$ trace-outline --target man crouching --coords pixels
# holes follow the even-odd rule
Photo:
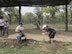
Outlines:
[[[18,35],[17,36],[17,41],[19,42],[23,41],[20,39],[23,37],[25,37],[25,42],[27,40],[26,35],[26,33],[24,31],[23,22],[20,22],[18,26],[16,27],[15,31]]]

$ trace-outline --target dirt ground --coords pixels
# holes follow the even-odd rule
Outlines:
[[[36,34],[38,35],[34,34],[27,34],[27,39],[33,39],[37,41],[44,41],[42,40],[46,41],[49,41],[48,36],[49,35]],[[64,35],[66,36],[57,34],[55,37],[56,42],[57,41],[68,42],[72,42],[72,36],[68,36]],[[15,34],[11,34],[13,35],[9,35],[8,37],[0,37],[0,39],[16,39],[17,35]],[[23,39],[24,39],[24,38],[23,37]]]
[[[36,31],[29,30],[27,31],[26,29],[27,35],[27,41],[24,41],[24,38],[21,39],[23,39],[22,43],[18,43],[16,39],[17,35],[17,34],[14,33],[9,35],[8,37],[4,36],[0,37],[0,48],[9,48],[7,47],[12,48],[16,48],[14,47],[22,48],[20,47],[31,45],[37,42],[39,43],[38,49],[39,48],[43,50],[44,48],[44,50],[51,49],[49,50],[53,49],[54,50],[59,49],[63,49],[61,50],[66,49],[63,45],[63,42],[72,42],[72,36],[68,35],[70,36],[58,33],[56,34],[55,39],[55,44],[51,45],[48,43],[49,39],[48,40],[48,35],[42,35],[41,32],[40,33],[37,29]]]
[[[37,34],[38,35],[34,34],[27,34],[27,42],[23,41],[22,44],[17,43],[16,36],[16,34],[12,34],[14,35],[10,35],[7,37],[0,37],[0,48],[13,47],[20,47],[21,48],[23,46],[30,45],[31,42],[33,44],[35,42],[43,42],[41,41],[46,42],[45,45],[46,47],[48,45],[50,48],[50,45],[47,44],[49,40],[47,35]],[[67,37],[69,36],[57,35],[56,34],[55,39],[57,42],[72,42],[72,37],[71,36]],[[58,45],[61,47],[59,43],[54,45],[56,47]],[[40,47],[43,48],[41,46],[45,44],[43,43]],[[23,37],[22,39],[24,39]]]

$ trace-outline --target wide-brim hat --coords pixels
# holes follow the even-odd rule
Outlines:
[[[47,26],[45,25],[43,25],[42,28],[43,29]]]

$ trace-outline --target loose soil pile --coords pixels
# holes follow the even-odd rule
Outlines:
[[[54,44],[50,44],[49,42],[43,41],[40,42],[32,39],[27,39],[27,41],[24,40],[20,43],[18,43],[16,39],[0,39],[0,48],[20,48],[28,46],[34,46],[38,49],[42,50],[43,51],[52,50],[56,51],[54,50],[62,50],[66,49],[62,42],[59,42],[55,41]]]

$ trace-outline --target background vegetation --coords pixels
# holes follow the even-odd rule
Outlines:
[[[31,12],[28,12],[21,16],[22,17],[22,21],[24,21],[25,24],[33,24],[33,25],[37,25],[38,28],[40,28],[38,27],[39,25],[42,25],[47,23],[47,24],[52,24],[52,25],[59,24],[59,27],[61,23],[62,25],[65,25],[65,18],[66,16],[65,15],[66,14],[66,11],[65,11],[65,6],[47,6],[47,7],[35,7],[35,9],[34,9],[34,13]],[[18,24],[19,21],[19,10],[16,7],[4,7],[4,8],[0,8],[0,15],[3,15],[4,19],[8,20],[10,24]],[[68,5],[68,23],[70,25],[71,28],[71,25],[72,25],[72,2]],[[37,23],[38,22],[38,23]],[[37,24],[38,24],[38,25]]]

